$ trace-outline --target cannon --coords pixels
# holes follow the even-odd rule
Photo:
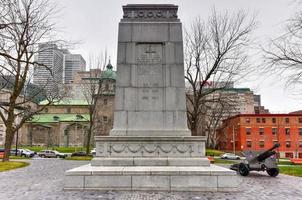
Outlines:
[[[279,169],[277,163],[274,149],[278,148],[281,145],[278,143],[271,148],[263,152],[264,151],[244,151],[243,153],[246,158],[243,162],[235,164],[234,164],[229,168],[236,171],[241,175],[244,176],[248,176],[250,171],[265,171],[272,177],[277,177],[279,173]]]

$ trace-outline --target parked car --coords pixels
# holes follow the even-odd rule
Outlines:
[[[20,149],[17,149],[17,155],[16,153],[16,149],[11,149],[10,151],[10,155],[13,156],[21,156],[21,153]]]
[[[241,158],[239,156],[232,153],[226,153],[220,156],[222,160],[223,159],[229,159],[238,160]]]
[[[4,149],[2,148],[0,148],[0,158],[3,158],[4,154]]]
[[[72,158],[74,156],[87,156],[86,152],[84,151],[78,151],[80,152],[75,152],[71,154]]]
[[[46,158],[63,158],[67,157],[67,155],[63,153],[57,152],[59,151],[51,150],[43,150],[39,152],[38,155],[39,157]]]
[[[21,156],[28,157],[28,158],[33,157],[35,156],[35,152],[28,149],[19,149],[21,152]]]
[[[93,148],[90,153],[91,153],[93,157],[94,156],[96,155],[96,148]]]

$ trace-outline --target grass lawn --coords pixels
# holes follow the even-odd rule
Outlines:
[[[214,158],[214,164],[232,164],[237,163],[235,161],[222,159],[218,158]]]
[[[28,166],[30,164],[27,162],[11,161],[7,162],[0,162],[0,172],[1,172],[5,171],[19,168]]]
[[[281,173],[294,176],[302,177],[302,165],[292,165],[290,166],[279,166],[280,172]]]
[[[76,160],[83,161],[88,160],[88,161],[92,160],[93,157],[91,156],[74,156],[72,157],[68,157],[64,159],[67,160]]]
[[[211,149],[206,149],[206,156],[221,156],[219,155],[226,153],[224,152],[219,150]]]
[[[21,156],[11,156],[8,158],[13,159],[30,159],[32,158]]]
[[[292,162],[288,160],[280,160],[278,163],[278,165],[292,165]]]

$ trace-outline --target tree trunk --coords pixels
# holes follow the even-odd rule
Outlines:
[[[14,132],[12,126],[7,126],[6,130],[5,143],[4,155],[2,160],[3,162],[8,161],[9,161],[9,159],[11,147],[13,140],[14,136]]]
[[[192,136],[197,136],[197,126],[195,121],[191,123],[191,130]]]
[[[87,133],[87,137],[86,150],[86,154],[87,156],[90,152],[90,145],[91,139],[92,129],[92,125],[90,125],[90,126]]]

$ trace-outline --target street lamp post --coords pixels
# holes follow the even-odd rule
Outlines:
[[[16,143],[15,156],[17,156],[18,144],[18,131],[17,129],[16,138]]]
[[[76,151],[76,146],[78,134],[78,125],[76,120],[75,124],[76,122],[76,126],[75,129],[76,127],[75,134],[75,145],[74,143],[75,147],[75,153]]]
[[[235,154],[236,151],[235,146],[235,128],[233,124],[233,153]]]

